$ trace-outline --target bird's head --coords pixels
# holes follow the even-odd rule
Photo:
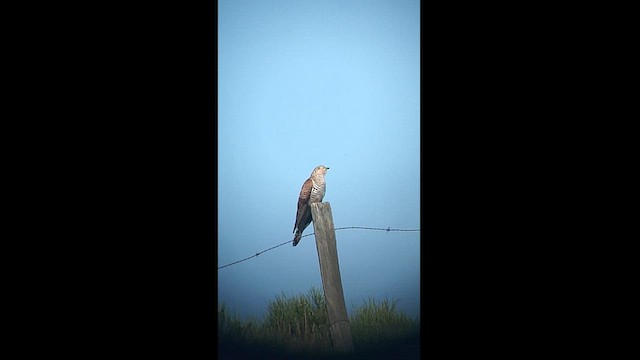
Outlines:
[[[319,166],[315,167],[312,173],[312,175],[315,174],[321,175],[325,175],[329,167],[327,167],[323,165],[317,165]]]

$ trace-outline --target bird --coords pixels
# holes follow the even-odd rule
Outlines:
[[[296,219],[293,232],[295,233],[293,241],[294,248],[299,242],[303,232],[307,226],[311,223],[312,219],[310,204],[313,203],[322,202],[326,192],[325,177],[326,173],[329,168],[323,165],[318,165],[313,170],[309,178],[304,183],[301,189],[300,194],[298,199]]]

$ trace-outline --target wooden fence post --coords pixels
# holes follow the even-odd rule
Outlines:
[[[314,228],[323,286],[325,297],[330,331],[333,342],[334,349],[341,352],[348,352],[353,351],[353,343],[349,319],[346,309],[338,260],[335,233],[330,204],[328,202],[310,203]]]

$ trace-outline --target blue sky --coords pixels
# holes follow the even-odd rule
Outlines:
[[[322,164],[330,168],[326,176],[327,189],[324,201],[331,204],[335,227],[357,226],[420,229],[420,13],[418,0],[354,1],[321,1],[219,0],[218,21],[218,266],[244,258],[293,238],[297,201],[301,186],[315,166]],[[413,317],[420,317],[420,232],[393,232],[358,230],[337,230],[336,235],[342,283],[348,312],[368,299],[398,299],[397,307]],[[218,299],[243,316],[263,318],[269,301],[279,294],[294,295],[305,293],[312,287],[323,289],[314,236],[305,236],[296,247],[287,244],[243,262],[218,270]],[[314,233],[312,223],[303,234]]]

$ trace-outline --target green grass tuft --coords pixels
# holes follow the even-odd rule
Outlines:
[[[262,321],[252,319],[243,321],[237,314],[232,312],[223,303],[218,309],[218,336],[219,354],[220,359],[245,358],[267,358],[271,356],[290,359],[307,359],[342,358],[333,352],[324,297],[322,291],[312,287],[308,293],[289,297],[283,294],[269,302],[267,313]],[[385,351],[393,351],[404,346],[411,346],[411,355],[417,354],[419,343],[419,324],[396,309],[396,301],[383,300],[377,303],[371,298],[360,307],[354,308],[353,313],[350,317],[352,335],[356,353],[369,354],[381,354]]]
[[[419,323],[410,318],[396,308],[397,301],[390,301],[387,299],[377,303],[373,298],[363,303],[361,307],[355,309],[350,318],[352,335],[355,349],[362,351],[373,351],[379,349],[386,349],[419,342],[420,328]]]

